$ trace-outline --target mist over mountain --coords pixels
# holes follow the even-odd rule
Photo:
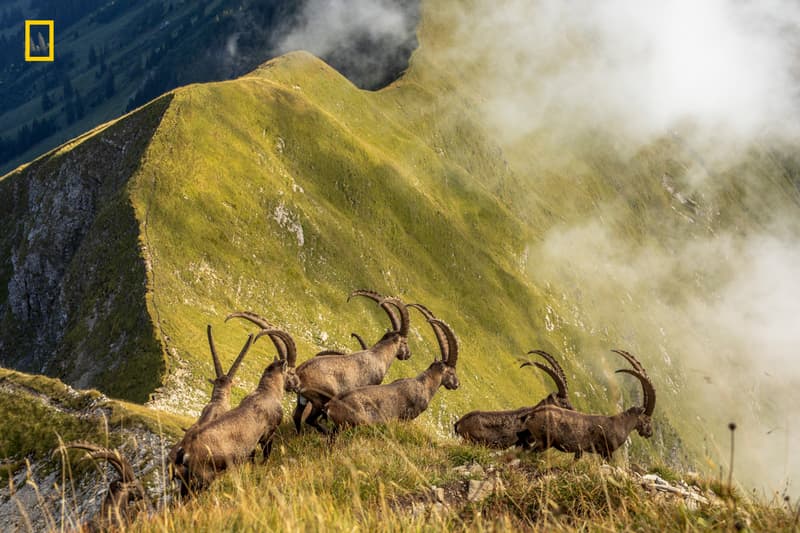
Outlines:
[[[70,24],[76,46],[95,31],[124,28],[157,48],[97,50],[94,65],[72,83],[72,103],[85,96],[102,64],[133,70],[144,57],[140,75],[194,81],[216,72],[220,81],[177,87],[133,83],[107,100],[121,106],[101,120],[113,119],[138,94],[134,112],[91,129],[88,115],[61,132],[72,140],[0,179],[0,363],[141,404],[147,414],[195,415],[207,398],[212,370],[204,333],[209,322],[218,330],[220,353],[235,354],[247,330],[222,320],[230,310],[255,309],[293,334],[303,359],[322,349],[345,349],[352,330],[376,340],[387,328],[381,311],[345,301],[349,291],[364,286],[425,304],[455,328],[461,343],[458,390],[437,396],[417,424],[440,439],[452,439],[452,422],[470,409],[511,409],[546,396],[552,384],[543,376],[516,370],[528,349],[551,351],[565,367],[577,409],[612,414],[641,401],[641,390],[613,372],[621,363],[610,349],[629,349],[642,360],[658,394],[653,439],[632,438],[620,451],[623,462],[718,474],[728,466],[729,421],[738,422],[736,478],[744,489],[796,496],[800,465],[792,453],[800,376],[796,354],[800,293],[800,155],[797,150],[797,4],[789,1],[591,2],[459,0],[417,3],[309,0],[297,5],[222,2],[143,4],[106,3]],[[421,372],[432,359],[430,331],[417,319],[409,341],[415,357],[392,367],[388,380]],[[272,354],[258,349],[242,367],[239,397],[252,388]],[[14,87],[39,87],[24,72]],[[10,113],[23,113],[37,103],[28,98]],[[265,48],[280,57],[258,59]]]
[[[800,176],[797,168],[800,107],[800,6],[788,1],[637,2],[624,0],[598,2],[510,1],[501,3],[469,2],[469,9],[441,10],[438,28],[450,28],[449,39],[436,40],[436,60],[459,74],[459,86],[480,95],[475,102],[483,125],[492,131],[529,193],[526,206],[542,231],[530,246],[530,274],[575,305],[574,316],[563,320],[598,330],[617,326],[627,343],[640,343],[664,362],[664,378],[696,404],[687,414],[703,421],[698,428],[724,443],[727,419],[739,421],[746,440],[748,478],[762,488],[779,486],[800,478],[800,464],[787,453],[786,443],[796,439],[797,395],[800,377],[796,348],[800,341],[795,323],[800,313],[797,252],[800,242]],[[707,404],[718,404],[709,414]]]

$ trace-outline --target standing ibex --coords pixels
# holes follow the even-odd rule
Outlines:
[[[455,368],[458,356],[458,343],[455,335],[449,325],[435,318],[428,320],[438,337],[445,338],[445,343],[440,345],[442,360],[436,360],[424,371],[416,377],[396,380],[390,384],[365,386],[339,394],[328,403],[326,409],[328,417],[337,427],[380,423],[392,420],[412,420],[425,411],[438,388],[442,385],[449,390],[458,389],[459,383]]]
[[[396,298],[386,298],[376,292],[368,290],[356,290],[349,295],[348,301],[355,296],[362,296],[375,300],[388,315],[393,329],[385,334],[377,343],[365,350],[346,355],[329,355],[311,358],[296,368],[296,375],[299,379],[298,402],[293,414],[293,420],[298,433],[301,431],[304,411],[309,403],[313,406],[305,422],[324,434],[328,431],[317,419],[324,414],[323,408],[331,398],[342,392],[361,386],[380,383],[383,379],[394,359],[407,360],[410,356],[407,341],[409,326],[408,310],[403,302]],[[254,313],[236,313],[231,316],[244,318],[263,328],[266,324]]]
[[[648,438],[652,436],[652,415],[655,405],[656,397],[653,385],[640,363],[630,353],[620,350],[613,350],[631,363],[634,369],[620,369],[615,372],[629,374],[637,378],[641,383],[644,395],[644,405],[633,407],[617,415],[611,416],[587,414],[568,410],[551,405],[540,407],[524,417],[524,429],[519,435],[520,441],[532,445],[533,451],[541,451],[551,447],[564,452],[574,453],[577,460],[583,452],[597,453],[609,460],[614,451],[624,443],[631,431],[636,429],[641,436]]]
[[[212,334],[212,327],[209,323],[207,327],[207,336],[216,378],[208,381],[213,385],[210,401],[203,409],[197,421],[185,431],[183,439],[174,445],[169,452],[168,457],[169,464],[174,464],[178,449],[182,446],[186,438],[203,425],[214,420],[222,414],[230,410],[230,396],[234,377],[244,357],[252,346],[253,334],[250,335],[231,367],[226,375],[223,371],[221,363],[218,356]],[[172,478],[180,478],[183,473],[173,470]]]
[[[534,350],[527,353],[541,355],[551,366],[538,362],[524,362],[520,368],[527,366],[535,366],[549,375],[556,384],[558,389],[558,393],[551,393],[534,406],[502,411],[473,411],[465,415],[455,423],[455,432],[465,440],[494,448],[505,449],[518,443],[518,433],[524,430],[523,417],[539,407],[546,405],[555,405],[570,410],[574,409],[569,400],[566,376],[558,362],[548,353],[541,350]]]
[[[288,370],[294,367],[296,356],[295,343],[286,332],[271,329],[262,331],[255,337],[254,342],[263,335],[269,335],[273,340],[277,337],[286,348],[285,354],[279,350],[279,356],[265,369],[255,391],[245,397],[237,407],[221,415],[214,420],[199,427],[192,434],[185,437],[177,452],[175,460],[177,470],[183,473],[181,492],[185,496],[190,489],[199,489],[208,485],[220,471],[254,457],[257,444],[261,448],[265,459],[269,454],[273,435],[283,416],[281,402],[285,390],[295,390],[297,386],[296,379]]]
[[[89,459],[93,461],[107,461],[118,472],[119,478],[110,482],[108,491],[102,503],[99,515],[94,518],[89,525],[89,530],[105,530],[113,526],[122,528],[133,520],[139,512],[147,510],[151,505],[142,485],[135,475],[132,466],[117,450],[113,450],[84,441],[68,442],[53,452],[58,453],[68,449],[80,449],[88,452],[84,459]]]

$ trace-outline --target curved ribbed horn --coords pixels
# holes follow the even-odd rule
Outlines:
[[[618,354],[624,358],[639,372],[643,375],[648,376],[644,368],[641,364],[633,355],[628,352],[624,350],[616,349],[612,349],[611,351]]]
[[[346,355],[345,352],[337,350],[323,350],[317,353],[316,352],[315,357],[319,356],[334,355]]]
[[[250,322],[258,326],[263,330],[276,330],[277,326],[274,325],[266,319],[255,313],[250,311],[241,311],[237,312],[234,312],[228,315],[225,319],[225,323],[232,318],[241,318]],[[276,344],[276,349],[281,357],[282,358],[286,357],[287,350],[285,346],[279,346]],[[277,342],[271,337],[273,343]],[[282,341],[278,341],[278,343],[282,343]]]
[[[363,289],[359,289],[351,292],[347,299],[348,303],[353,296],[362,296],[371,299],[377,303],[380,304],[385,297],[375,291]],[[399,331],[401,324],[400,318],[394,310],[387,306],[382,306],[384,310],[389,316],[391,322],[393,331]]]
[[[443,331],[439,328],[433,327],[434,332],[438,342],[441,353],[446,353],[447,347],[447,341]],[[435,319],[435,315],[425,306],[421,304],[416,303],[412,303],[407,305],[407,306],[418,310],[425,316],[426,320]]]
[[[540,356],[546,360],[552,368],[558,375],[558,379],[553,378],[557,385],[559,390],[559,396],[566,399],[568,395],[568,387],[566,375],[561,366],[551,354],[542,350],[532,350],[527,353],[530,354],[535,354]],[[548,373],[552,378],[552,374]]]
[[[359,344],[361,348],[361,350],[366,350],[369,348],[364,340],[358,333],[352,332],[351,337],[355,338]]]
[[[444,362],[448,365],[455,368],[459,353],[459,347],[457,338],[451,327],[446,323],[439,319],[429,319],[429,322],[433,325],[438,325],[442,329],[447,340],[447,356]]]
[[[231,380],[233,379],[244,357],[249,350],[252,344],[254,338],[254,334],[250,334],[247,340],[233,364],[231,366],[226,376]]]
[[[88,457],[93,460],[104,460],[108,461],[120,476],[122,482],[127,483],[135,481],[136,479],[133,469],[129,462],[116,450],[111,450],[107,448],[83,441],[74,441],[63,445],[63,448],[81,449],[89,452]]]
[[[269,337],[273,344],[277,352],[280,359],[286,359],[287,355],[287,349],[285,344],[280,338],[270,335]],[[278,331],[274,329],[263,329],[254,337],[253,342],[254,343],[262,336],[267,334],[272,331]]]
[[[253,312],[247,311],[240,311],[229,314],[225,319],[225,323],[232,318],[242,318],[253,323],[258,326],[262,329],[275,329],[276,327],[268,321],[268,320]]]
[[[552,368],[542,363],[538,362],[534,362],[526,361],[519,367],[522,368],[528,366],[534,366],[538,368],[548,374],[557,386],[558,390],[558,396],[565,398],[567,397],[567,392],[564,387],[563,382],[557,372]]]
[[[641,364],[633,355],[626,351],[617,349],[612,349],[611,351],[621,356],[633,366],[636,371],[649,381],[649,378],[644,368]],[[644,401],[646,405],[649,405],[648,393],[645,389],[645,397]],[[652,383],[650,383],[650,387],[652,390]]]
[[[393,297],[387,297],[380,301],[380,306],[389,314],[389,306],[394,306],[400,314],[400,325],[393,331],[397,331],[402,337],[407,337],[408,335],[410,323],[410,318],[408,310],[404,302],[402,302],[399,298]]]
[[[654,410],[656,397],[654,387],[648,377],[632,369],[618,369],[615,373],[625,373],[636,377],[641,383],[643,388],[644,400],[643,402],[644,414],[651,417]]]
[[[209,323],[207,326],[207,336],[213,362],[216,378],[224,377],[224,373],[218,356],[213,338],[212,331],[212,327]]]
[[[264,335],[268,335],[273,341],[277,349],[278,344],[275,340],[275,338],[281,339],[286,348],[286,352],[282,354],[279,349],[279,358],[286,360],[289,367],[294,368],[296,361],[296,345],[292,337],[286,332],[281,330],[274,329],[270,330],[263,330],[256,335],[254,342]]]

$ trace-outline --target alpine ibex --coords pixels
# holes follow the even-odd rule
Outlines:
[[[439,332],[445,340],[445,344],[440,345],[442,360],[435,360],[428,368],[416,377],[397,380],[389,384],[365,386],[341,393],[328,402],[325,413],[337,427],[380,423],[392,420],[412,420],[425,411],[438,388],[442,385],[449,390],[458,389],[459,383],[455,369],[458,356],[458,340],[449,325],[435,318],[428,319],[439,339]]]
[[[150,507],[150,503],[143,486],[136,477],[131,465],[118,451],[83,441],[76,441],[67,443],[56,449],[54,453],[62,453],[68,449],[80,449],[88,452],[84,458],[94,461],[108,461],[120,477],[110,482],[108,491],[102,503],[99,515],[94,518],[88,526],[90,530],[104,530],[114,526],[122,528],[133,520],[140,511],[147,511]]]
[[[375,344],[368,349],[345,355],[329,355],[311,358],[296,368],[296,375],[299,379],[298,402],[293,414],[293,419],[297,432],[301,431],[304,411],[309,403],[313,406],[305,422],[324,434],[327,429],[319,423],[319,417],[324,414],[322,409],[328,401],[339,393],[361,386],[381,383],[394,359],[407,360],[410,356],[407,341],[409,326],[409,315],[405,304],[397,298],[387,298],[373,291],[363,289],[354,291],[348,296],[348,301],[355,296],[362,296],[374,300],[387,314],[391,322],[392,330],[388,332]],[[232,316],[244,318],[263,328],[264,324],[254,313],[236,313]]]
[[[538,408],[545,405],[554,405],[570,410],[574,409],[568,398],[568,392],[566,376],[558,362],[548,353],[541,350],[534,350],[527,353],[540,355],[548,362],[550,367],[542,363],[528,361],[522,364],[520,368],[527,366],[535,366],[549,375],[553,380],[558,388],[558,392],[550,394],[539,402],[535,406],[503,411],[473,411],[465,415],[455,423],[455,432],[465,440],[494,448],[505,449],[518,443],[518,433],[524,430],[523,417]]]
[[[182,446],[186,438],[192,434],[199,427],[215,419],[230,409],[230,396],[234,377],[244,357],[252,346],[253,334],[250,335],[231,367],[226,375],[223,371],[221,363],[218,356],[212,334],[212,327],[209,323],[207,327],[207,336],[215,372],[216,378],[208,381],[212,384],[212,391],[210,401],[203,409],[197,421],[185,431],[183,439],[174,445],[168,453],[169,464],[174,464],[178,449]],[[173,479],[182,477],[182,472],[172,471]]]
[[[655,405],[656,397],[653,385],[640,363],[630,353],[620,350],[612,350],[630,362],[634,369],[618,369],[616,373],[626,373],[635,377],[641,382],[644,396],[643,406],[632,407],[622,413],[612,416],[596,415],[567,410],[553,405],[543,406],[524,416],[524,429],[519,435],[519,440],[532,445],[533,451],[542,451],[551,447],[564,452],[574,453],[577,460],[583,452],[598,453],[606,459],[610,459],[614,451],[622,445],[634,429],[643,437],[648,438],[652,436],[652,415]]]
[[[175,458],[176,470],[182,473],[181,494],[186,495],[191,488],[196,490],[207,486],[220,471],[255,457],[255,447],[259,445],[265,459],[270,453],[272,437],[283,416],[281,402],[285,390],[296,390],[296,378],[288,371],[295,366],[296,352],[294,341],[286,332],[271,329],[261,331],[252,342],[264,335],[279,339],[286,350],[285,354],[279,350],[279,355],[264,371],[255,391],[244,398],[239,405],[202,426],[184,438]]]

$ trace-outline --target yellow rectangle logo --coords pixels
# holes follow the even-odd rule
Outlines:
[[[50,62],[54,61],[54,20],[25,20],[25,62]],[[38,34],[39,38],[39,44],[32,43],[31,30],[32,26],[47,26],[49,31],[48,42],[44,43],[40,33]],[[34,52],[39,52],[44,47],[47,51],[47,55],[32,55],[32,47]]]

